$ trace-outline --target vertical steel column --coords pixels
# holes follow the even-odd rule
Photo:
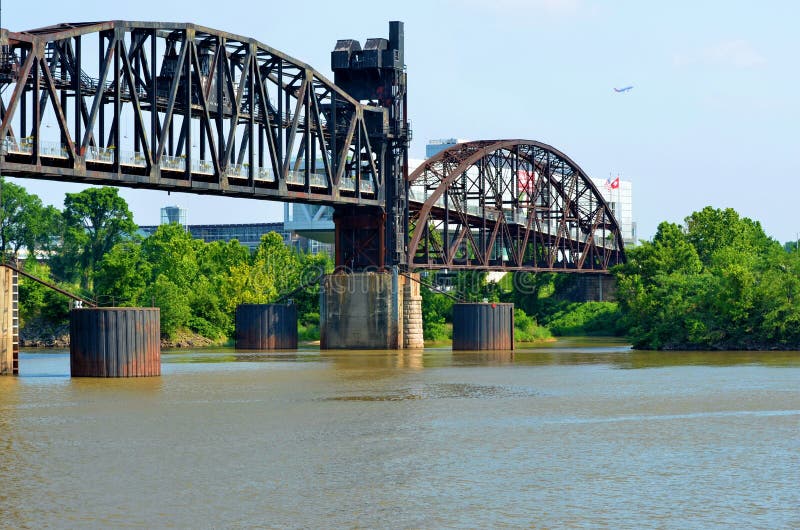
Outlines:
[[[40,42],[36,42],[35,59],[33,66],[33,82],[34,86],[33,93],[33,121],[32,125],[33,147],[32,157],[35,165],[40,164],[40,146],[41,102],[40,98],[41,86],[41,66],[43,46]]]
[[[250,60],[248,66],[248,82],[247,86],[248,90],[249,104],[248,135],[248,178],[253,190],[255,190],[255,163],[254,152],[255,148],[254,137],[254,116],[256,112],[255,83],[255,76],[258,72],[257,65],[257,51],[255,45],[251,43],[250,48]]]
[[[74,117],[74,124],[75,128],[74,141],[78,143],[76,150],[79,156],[84,156],[85,152],[81,144],[83,136],[82,137],[83,108],[84,104],[82,87],[81,83],[82,61],[82,39],[80,35],[73,38],[75,47],[73,70],[73,88],[75,96]]]
[[[114,114],[112,135],[113,133],[113,144],[115,148],[112,153],[112,162],[113,171],[119,174],[120,170],[120,151],[121,147],[120,136],[121,98],[120,59],[120,54],[122,51],[122,40],[119,36],[121,32],[124,36],[124,32],[121,29],[115,30],[113,65],[114,63],[114,101],[113,110]]]
[[[229,165],[225,159],[226,147],[227,142],[225,138],[223,122],[224,114],[224,95],[226,63],[227,59],[226,42],[225,37],[219,37],[218,44],[218,55],[216,76],[217,92],[217,104],[216,123],[218,143],[217,148],[217,157],[221,171]],[[221,175],[218,176],[221,180]]]
[[[187,29],[185,33],[185,39],[183,43],[184,64],[183,65],[184,72],[180,73],[183,78],[184,96],[184,101],[185,109],[183,118],[182,131],[184,141],[185,169],[185,175],[191,186],[192,178],[192,140],[191,136],[192,106],[192,79],[191,75],[192,65],[192,57],[195,52],[195,44],[194,40],[195,34],[193,30]]]
[[[150,33],[150,72],[150,108],[151,118],[150,149],[153,163],[157,168],[160,164],[160,155],[158,151],[160,139],[157,103],[157,92],[158,88],[157,77],[157,34],[154,28]]]
[[[99,80],[97,91],[95,97],[98,98],[99,106],[98,125],[99,131],[98,138],[96,140],[98,148],[103,148],[106,146],[105,139],[105,109],[103,91],[105,81],[105,77],[101,76]],[[105,66],[105,52],[104,45],[107,32],[101,32],[98,37],[98,64],[101,64]],[[109,39],[109,46],[111,42],[111,39]]]

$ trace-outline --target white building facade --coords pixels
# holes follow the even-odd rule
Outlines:
[[[616,177],[613,179],[604,179],[592,178],[591,180],[600,192],[610,207],[621,228],[624,244],[627,246],[633,246],[637,244],[636,224],[633,217],[632,182]]]

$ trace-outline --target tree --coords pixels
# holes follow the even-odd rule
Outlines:
[[[142,256],[151,265],[151,279],[154,280],[161,275],[188,294],[193,288],[194,284],[200,272],[198,261],[198,254],[204,243],[200,240],[195,240],[180,224],[169,224],[159,226],[156,231],[142,242]]]
[[[274,231],[263,235],[250,263],[236,265],[231,268],[231,275],[225,297],[228,301],[228,310],[233,311],[237,305],[244,303],[264,304],[272,302],[282,295],[287,294],[301,285],[301,274],[300,259],[297,253],[285,245],[281,236]]]
[[[143,294],[152,274],[152,267],[145,259],[142,253],[141,245],[135,241],[125,241],[114,246],[103,258],[98,266],[94,280],[95,297],[100,304],[110,304],[120,306],[135,306],[143,304],[149,305],[150,301],[142,300]]]
[[[41,249],[50,250],[53,242],[59,234],[60,212],[52,206],[45,207],[38,196],[29,193],[22,187],[6,181],[0,176],[0,254],[16,259],[21,249],[25,248],[32,254],[37,248]]]
[[[191,308],[188,293],[173,282],[163,274],[159,274],[154,281],[149,283],[144,293],[145,299],[151,300],[154,305],[160,308],[160,325],[162,335],[172,338],[181,327],[186,327],[191,317]]]
[[[786,253],[780,244],[766,236],[759,223],[739,216],[733,209],[719,210],[708,207],[686,218],[686,228],[668,223],[661,224],[653,241],[629,250],[627,263],[614,269],[618,285],[617,294],[629,336],[635,347],[656,349],[669,348],[747,349],[798,346],[800,317],[800,255]]]
[[[33,325],[39,329],[53,331],[57,328],[68,323],[69,300],[66,296],[20,274],[19,283],[19,297],[20,323],[23,327]],[[25,271],[43,280],[50,282],[56,282],[50,275],[50,270],[47,264],[37,262],[35,258],[29,257],[25,262],[24,267]],[[77,290],[75,285],[66,285],[62,283],[61,287],[69,291]]]
[[[66,195],[64,213],[64,240],[63,255],[60,264],[61,272],[65,275],[79,278],[81,287],[89,292],[92,288],[95,268],[100,262],[105,254],[118,243],[134,236],[137,228],[133,221],[133,217],[124,199],[118,195],[118,189],[111,187],[90,188],[80,192]]]
[[[685,219],[687,230],[687,239],[694,247],[701,260],[705,265],[709,265],[718,251],[731,248],[741,252],[750,253],[758,253],[766,251],[777,243],[766,236],[759,222],[745,218],[741,218],[736,211],[730,208],[722,210],[707,206],[702,211],[693,213]]]

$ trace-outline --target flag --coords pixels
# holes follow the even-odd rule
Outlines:
[[[618,189],[620,185],[619,176],[618,176],[612,181],[610,181],[609,185],[609,189]]]
[[[518,172],[518,184],[520,192],[525,192],[529,194],[529,195],[533,193],[535,185],[535,171],[519,170]]]

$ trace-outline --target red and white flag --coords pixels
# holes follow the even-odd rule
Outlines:
[[[518,172],[518,184],[520,192],[525,192],[529,194],[529,195],[533,193],[535,186],[535,171],[519,170]]]

